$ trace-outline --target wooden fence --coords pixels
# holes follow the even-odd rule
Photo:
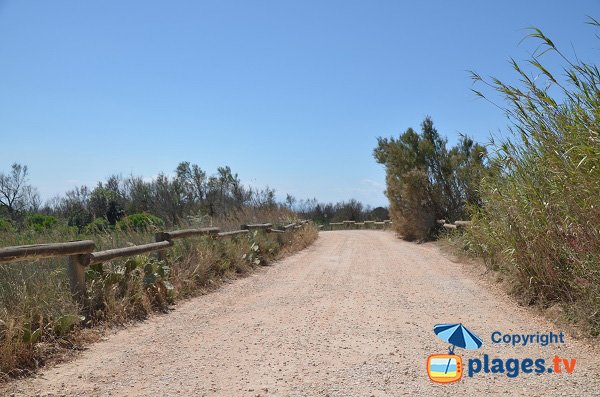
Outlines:
[[[455,221],[454,224],[449,223],[444,219],[439,219],[441,220],[437,220],[437,223],[442,225],[445,229],[452,230],[460,229],[468,226],[471,225],[471,221]]]
[[[159,232],[155,234],[155,242],[127,247],[94,252],[95,246],[94,241],[89,240],[10,247],[0,249],[0,264],[21,261],[58,257],[67,257],[67,270],[72,294],[77,302],[81,303],[85,310],[88,302],[85,275],[85,270],[89,265],[137,255],[150,252],[157,251],[160,258],[164,258],[165,250],[174,245],[174,240],[205,236],[212,238],[229,238],[247,234],[254,230],[261,230],[268,233],[283,233],[296,230],[306,225],[309,221],[303,220],[296,223],[291,223],[276,230],[271,223],[257,224],[247,224],[241,225],[240,230],[221,232],[219,228],[213,227],[197,229],[189,229],[166,232]]]
[[[392,220],[386,220],[382,222],[369,221],[359,222],[352,221],[334,222],[319,226],[319,230],[340,230],[363,229],[388,229],[392,224]],[[460,229],[471,225],[471,221],[456,221],[452,224],[441,218],[437,223],[450,230]]]
[[[320,230],[346,230],[369,229],[377,229],[384,230],[388,229],[392,224],[392,220],[386,220],[381,222],[373,221],[355,222],[357,221],[330,222],[332,223],[319,226]]]

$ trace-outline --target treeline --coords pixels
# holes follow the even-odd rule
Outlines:
[[[359,222],[367,220],[380,221],[389,219],[389,214],[387,208],[381,207],[373,208],[354,199],[347,201],[343,201],[336,203],[326,203],[320,202],[316,198],[303,200],[291,206],[303,219],[310,219],[319,224],[327,224],[331,222],[339,222],[349,220]]]
[[[529,37],[539,40],[539,46],[524,66],[512,60],[517,83],[506,83],[494,78],[488,80],[473,72],[472,78],[490,92],[473,91],[502,109],[510,121],[508,138],[489,143],[490,155],[483,147],[464,137],[454,148],[446,149],[446,142],[435,130],[430,119],[424,120],[420,134],[410,129],[398,138],[380,139],[374,153],[376,160],[385,166],[387,173],[387,193],[390,203],[390,214],[399,233],[406,239],[435,237],[438,226],[433,222],[437,217],[453,221],[459,218],[470,219],[474,222],[459,239],[464,249],[483,258],[490,267],[501,270],[510,281],[514,290],[521,293],[526,302],[549,306],[560,302],[568,319],[588,324],[593,335],[600,335],[600,72],[598,65],[567,57],[540,29],[533,29]],[[542,57],[553,56],[562,64],[558,71],[542,63]],[[588,23],[597,29],[600,23],[592,18]]]
[[[202,223],[203,219],[221,219],[249,209],[271,213],[275,210],[287,211],[291,214],[320,223],[337,222],[343,220],[387,220],[387,209],[380,207],[373,209],[355,200],[332,203],[319,203],[316,199],[299,201],[288,194],[284,202],[277,202],[274,189],[269,188],[257,189],[245,186],[229,167],[219,167],[214,175],[209,175],[197,165],[182,161],[176,168],[172,176],[162,173],[150,180],[137,176],[112,175],[92,188],[85,186],[75,188],[42,204],[36,189],[29,184],[27,165],[13,164],[9,173],[0,173],[0,231],[27,228],[38,230],[50,229],[60,223],[75,228],[80,232],[93,233],[115,227],[140,229],[149,226],[169,226],[193,223]]]
[[[115,227],[126,215],[145,214],[155,216],[154,221],[170,225],[176,225],[187,220],[191,217],[218,217],[246,208],[277,208],[278,204],[275,199],[275,191],[269,188],[259,189],[250,188],[242,184],[237,174],[233,173],[229,167],[219,167],[216,174],[210,176],[197,165],[182,161],[176,168],[173,177],[163,173],[150,180],[137,176],[123,177],[115,174],[92,188],[85,186],[77,187],[67,192],[61,197],[56,197],[41,205],[36,189],[28,184],[28,170],[26,166],[18,164],[13,165],[10,173],[0,173],[0,217],[10,221],[15,226],[23,226],[29,223],[55,222],[51,219],[33,215],[44,215],[63,220],[70,226],[76,227],[80,230],[91,225],[100,228],[106,225]]]

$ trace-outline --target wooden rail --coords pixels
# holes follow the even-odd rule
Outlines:
[[[266,230],[270,233],[286,233],[286,230],[282,230],[274,229],[271,228]]]
[[[173,240],[206,236],[212,238],[227,238],[250,234],[250,230],[260,230],[266,232],[285,233],[290,230],[299,229],[309,222],[304,220],[283,226],[281,230],[274,229],[270,223],[242,225],[241,230],[221,232],[219,228],[214,227],[197,229],[187,229],[165,232],[159,232],[155,234],[155,242],[127,247],[94,252],[95,246],[94,241],[89,240],[60,243],[41,244],[0,248],[0,264],[27,260],[67,256],[67,271],[73,296],[82,306],[85,314],[89,314],[89,302],[85,278],[85,270],[87,266],[110,261],[115,259],[133,256],[154,251],[158,251],[159,258],[165,259],[165,250],[175,245]]]
[[[205,236],[213,236],[219,233],[220,229],[215,227],[209,227],[211,228],[192,229],[188,229],[180,230],[169,232],[160,232],[155,235],[156,241],[165,241],[163,240],[171,241],[175,239],[194,237]]]
[[[386,229],[392,224],[391,220],[380,221],[371,221],[373,220],[363,221],[359,222],[351,220],[347,220],[340,222],[331,222],[327,224],[319,226],[320,229],[325,230],[336,230],[359,229]]]
[[[442,219],[441,220],[437,220],[437,223],[441,224],[444,228],[450,230],[454,230],[466,227],[471,225],[473,223],[470,221],[455,221],[454,224],[447,223],[446,220]]]
[[[66,256],[90,253],[95,249],[95,243],[90,240],[85,240],[83,241],[78,241],[62,243],[42,244],[19,246],[4,248],[0,249],[0,263],[5,263],[24,260],[33,258],[37,259],[48,258],[58,256]]]
[[[264,223],[266,224],[245,224],[241,225],[240,229],[245,230],[264,230],[268,229],[272,227],[272,224],[268,223]]]
[[[113,249],[91,253],[86,255],[83,265],[85,266],[100,263],[107,262],[111,260],[126,257],[133,256],[149,252],[165,249],[174,245],[175,244],[171,241],[166,240],[158,242],[122,248]]]
[[[217,235],[219,237],[228,237],[237,236],[243,234],[248,234],[249,232],[249,230],[235,230],[237,231],[222,232]]]
[[[331,222],[327,224],[318,226],[320,230],[334,230],[357,229],[386,229],[392,224],[392,220],[376,221],[367,221],[359,222],[348,220],[347,221],[337,222]],[[435,222],[447,229],[452,230],[460,229],[471,225],[472,221],[456,221],[452,224],[448,223],[446,219],[440,219]]]

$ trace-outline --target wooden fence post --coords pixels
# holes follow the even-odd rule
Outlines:
[[[85,278],[85,262],[86,254],[79,254],[68,256],[68,273],[72,295],[77,302],[82,306],[84,315],[85,315],[87,319],[90,314],[90,305]]]
[[[164,232],[159,232],[155,233],[155,242],[161,242],[167,240]],[[161,250],[157,251],[157,259],[160,261],[166,261],[166,250]]]

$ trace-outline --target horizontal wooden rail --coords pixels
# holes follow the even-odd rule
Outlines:
[[[454,224],[458,227],[470,226],[473,223],[470,221],[455,221]]]
[[[263,230],[268,229],[272,227],[272,224],[270,223],[267,223],[263,224],[245,224],[241,225],[240,229],[245,230],[252,230],[261,229]]]
[[[157,241],[170,240],[193,237],[202,236],[216,236],[220,231],[220,229],[216,227],[211,227],[209,228],[193,229],[189,229],[179,230],[168,232],[160,232],[156,234]],[[157,240],[160,238],[162,240]]]
[[[445,229],[454,230],[463,228],[469,226],[473,222],[469,221],[455,221],[454,224],[445,223],[442,225]]]
[[[392,224],[391,220],[378,221],[370,220],[361,221],[351,220],[344,220],[346,221],[335,222],[331,222],[318,227],[319,229],[326,230],[345,230],[374,229],[385,230],[389,228]]]
[[[95,243],[89,240],[59,243],[43,244],[9,247],[0,249],[0,264],[31,259],[36,259],[67,256],[67,272],[69,277],[71,290],[74,299],[81,304],[84,313],[88,318],[91,308],[85,278],[85,268],[89,265],[106,262],[116,259],[133,256],[149,252],[156,251],[159,259],[166,259],[166,250],[175,244],[172,240],[204,236],[220,238],[226,238],[249,234],[250,230],[262,230],[266,232],[283,233],[293,228],[300,228],[309,221],[304,220],[284,226],[282,230],[273,229],[270,223],[242,225],[242,230],[222,232],[216,227],[178,230],[167,232],[160,232],[155,234],[155,242],[127,247],[94,252]]]
[[[240,235],[249,233],[249,230],[238,230],[234,231],[231,231],[218,233],[217,237],[228,237]]]
[[[90,253],[83,260],[83,266],[88,265],[105,262],[115,259],[120,258],[138,255],[143,253],[161,250],[169,247],[175,244],[171,241],[162,241],[158,242],[122,248],[108,250]]]
[[[59,256],[67,256],[91,253],[95,248],[95,243],[90,240],[84,240],[82,241],[78,241],[62,243],[40,244],[11,247],[0,249],[0,263],[5,263],[35,258],[37,259],[54,257]]]

